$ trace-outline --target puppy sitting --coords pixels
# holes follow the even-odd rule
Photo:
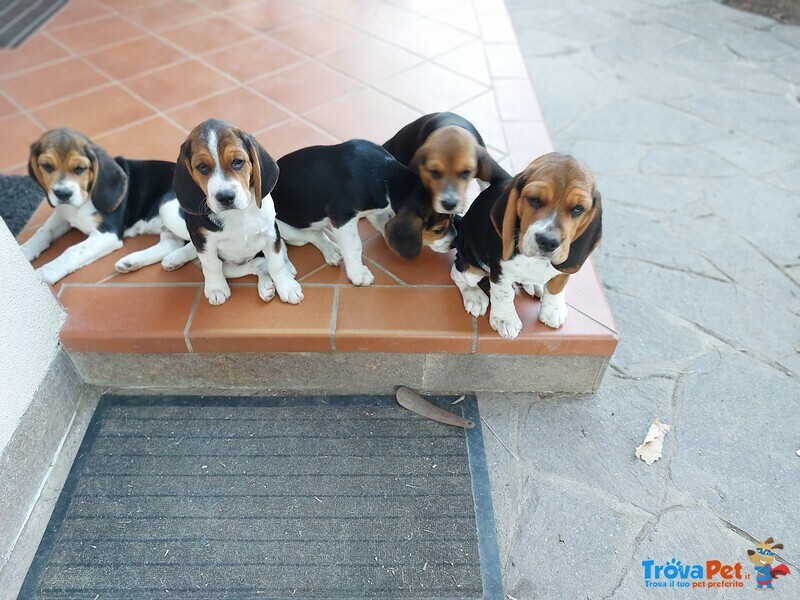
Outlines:
[[[230,297],[231,291],[226,279],[253,274],[258,275],[258,291],[261,298],[269,302],[277,292],[282,301],[297,305],[303,298],[301,287],[293,278],[296,272],[289,261],[275,221],[275,208],[270,194],[278,178],[279,170],[275,161],[253,137],[225,121],[211,119],[195,127],[182,145],[175,172],[174,186],[180,208],[176,204],[166,207],[170,215],[164,224],[176,238],[190,242],[168,253],[159,252],[156,247],[129,255],[117,269],[130,270],[161,260],[165,269],[174,270],[199,256],[205,279],[205,296],[212,305],[222,304]]]
[[[417,173],[433,201],[433,207],[436,212],[454,214],[462,212],[466,209],[466,193],[469,182],[474,178],[490,183],[507,179],[511,176],[490,156],[478,131],[469,121],[454,113],[442,112],[426,115],[407,125],[383,145],[397,160]]]
[[[514,307],[514,283],[521,283],[526,292],[541,297],[539,320],[553,328],[562,327],[568,313],[564,290],[570,274],[576,273],[600,241],[602,230],[602,206],[592,173],[573,157],[551,152],[535,160],[521,173],[509,181],[493,184],[478,196],[462,220],[456,242],[457,256],[450,275],[461,292],[466,311],[475,316],[482,316],[488,308],[489,298],[477,285],[485,276],[490,278],[491,313],[489,323],[502,337],[512,339],[520,333],[522,323]]]
[[[418,256],[424,242],[437,251],[447,252],[456,233],[449,216],[434,218],[429,200],[416,175],[398,162],[384,148],[365,140],[352,140],[338,145],[310,147],[293,152],[278,160],[281,176],[273,192],[281,234],[287,243],[295,245],[313,244],[322,252],[328,264],[335,266],[343,262],[348,279],[356,286],[369,286],[375,278],[362,261],[362,245],[357,226],[359,218],[366,217],[383,235],[390,248],[406,259]]]
[[[55,209],[47,220],[21,248],[27,258],[32,261],[73,226],[86,234],[87,239],[66,249],[60,256],[36,270],[45,283],[53,284],[69,274],[122,247],[122,238],[145,233],[159,233],[161,229],[160,208],[175,197],[171,187],[175,164],[167,162],[127,160],[121,157],[113,159],[101,148],[95,145],[83,134],[64,128],[47,131],[31,146],[28,167],[29,175],[43,188],[47,201]]]

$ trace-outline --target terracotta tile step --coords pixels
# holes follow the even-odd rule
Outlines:
[[[258,297],[254,275],[231,281],[232,297],[222,306],[210,306],[202,293],[202,272],[194,262],[174,272],[166,272],[157,264],[130,274],[117,274],[113,265],[123,255],[153,243],[156,236],[142,236],[127,240],[124,248],[70,275],[52,288],[69,314],[61,340],[68,350],[79,352],[123,353],[246,352],[323,352],[594,355],[605,356],[612,354],[617,342],[614,323],[591,262],[569,282],[567,294],[571,312],[564,327],[555,331],[537,321],[539,301],[520,292],[515,304],[526,327],[515,341],[503,340],[489,327],[487,316],[475,319],[463,311],[459,292],[448,277],[453,254],[442,255],[426,250],[413,262],[396,257],[376,232],[366,225],[361,228],[365,244],[365,260],[377,278],[368,289],[350,286],[341,268],[326,266],[319,251],[310,246],[288,248],[306,297],[300,305],[286,305],[276,298],[267,304]],[[38,267],[84,237],[73,230],[34,262]],[[21,241],[31,235],[33,227],[20,234]]]

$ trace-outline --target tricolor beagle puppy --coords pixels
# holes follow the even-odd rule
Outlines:
[[[457,253],[451,276],[461,292],[466,311],[475,316],[485,315],[490,299],[477,285],[485,276],[490,278],[491,313],[489,323],[503,338],[514,339],[523,326],[514,306],[515,284],[520,282],[527,293],[541,297],[539,320],[553,328],[562,327],[566,317],[565,287],[570,274],[576,273],[600,241],[602,230],[602,210],[600,194],[596,188],[593,174],[582,164],[570,156],[551,152],[535,160],[520,174],[506,182],[497,182],[482,192],[470,207],[460,224],[456,241]]]
[[[28,167],[29,175],[43,188],[47,201],[55,209],[47,220],[21,247],[27,259],[33,260],[70,229],[77,228],[87,235],[87,239],[68,248],[60,256],[36,270],[42,279],[50,284],[122,247],[122,238],[145,233],[159,233],[162,227],[159,211],[162,206],[175,198],[172,182],[175,165],[171,162],[127,160],[121,157],[113,158],[82,134],[65,128],[48,131],[31,145]]]
[[[397,160],[417,173],[431,196],[435,212],[454,214],[463,212],[466,207],[466,193],[469,182],[474,178],[490,183],[507,179],[511,176],[490,156],[478,131],[469,121],[453,113],[441,112],[426,115],[407,125],[383,145]]]
[[[232,294],[226,279],[253,274],[258,276],[258,293],[267,302],[277,293],[282,301],[297,305],[303,298],[301,287],[294,279],[296,272],[289,260],[275,220],[275,209],[271,194],[280,173],[276,162],[254,138],[226,121],[210,119],[195,127],[182,145],[175,171],[174,187],[179,205],[168,206],[171,219],[165,219],[165,225],[180,243],[178,248],[166,246],[159,252],[157,246],[128,256],[125,260],[128,271],[161,260],[165,270],[174,270],[199,257],[205,280],[205,296],[212,305],[223,304]]]
[[[364,216],[383,235],[390,248],[405,258],[412,258],[418,255],[423,244],[441,252],[449,250],[455,237],[455,228],[449,215],[435,216],[430,206],[430,200],[416,175],[397,161],[382,147],[365,140],[352,140],[338,145],[309,147],[290,153],[278,160],[281,175],[273,193],[281,235],[287,243],[295,245],[313,244],[321,251],[327,263],[334,266],[343,262],[348,279],[356,286],[367,286],[374,282],[373,273],[362,263],[362,245],[357,226],[358,220]]]

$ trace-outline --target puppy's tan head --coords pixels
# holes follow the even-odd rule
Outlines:
[[[530,257],[540,256],[549,258],[554,267],[565,273],[575,273],[600,241],[602,230],[602,215],[601,196],[596,188],[594,176],[588,168],[569,155],[550,153],[537,158],[522,172],[512,179],[492,208],[491,219],[503,242],[503,259],[508,260],[517,252]]]
[[[423,244],[436,252],[445,253],[453,248],[457,233],[454,223],[455,215],[443,214],[432,212],[424,219],[423,238]]]
[[[230,209],[245,209],[253,200],[260,209],[262,200],[271,192],[277,182],[279,170],[276,162],[252,136],[230,123],[216,119],[210,119],[195,127],[182,145],[176,168],[175,187],[179,200],[192,198],[195,203],[199,194],[212,212],[218,214]]]
[[[432,197],[434,210],[439,213],[454,214],[461,212],[466,208],[466,193],[469,182],[476,177],[489,181],[490,164],[493,163],[486,150],[469,131],[457,126],[445,126],[433,131],[416,151],[409,166],[418,174],[424,186]]]
[[[28,173],[44,190],[47,200],[53,207],[64,205],[79,207],[90,199],[98,210],[109,212],[117,208],[122,201],[127,190],[127,177],[124,170],[101,148],[92,143],[84,134],[65,128],[60,128],[46,132],[31,145],[28,166]]]

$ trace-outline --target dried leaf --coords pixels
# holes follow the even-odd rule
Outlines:
[[[662,423],[657,417],[651,425],[642,444],[636,448],[635,455],[643,460],[649,465],[653,464],[654,462],[662,457],[662,447],[666,433],[670,430],[670,426]]]

